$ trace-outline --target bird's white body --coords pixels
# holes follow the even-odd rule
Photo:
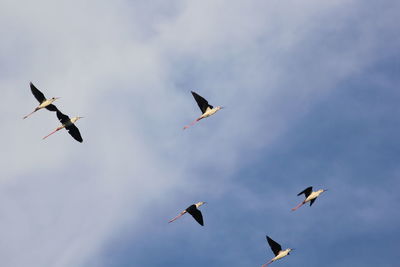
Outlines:
[[[43,109],[44,108],[48,109],[50,111],[57,111],[57,107],[51,104],[56,100],[60,98],[56,97],[53,97],[49,99],[47,99],[43,93],[34,86],[32,82],[30,84],[31,91],[33,95],[40,104],[35,108],[32,112],[22,118],[24,119],[28,118],[28,117],[39,110]]]
[[[281,251],[280,251],[278,255],[271,260],[271,262],[273,262],[282,258],[288,255],[292,249],[288,248],[288,249]]]
[[[200,109],[202,113],[202,115],[188,125],[184,126],[183,129],[186,129],[195,124],[201,120],[210,116],[214,114],[218,111],[224,107],[219,106],[215,107],[214,107],[208,103],[208,101],[196,93],[192,91],[191,92]]]
[[[321,189],[317,191],[313,191],[304,201],[304,203],[306,203],[312,200],[317,198],[320,194],[324,192],[326,190]]]
[[[73,124],[82,117],[73,117],[73,119],[72,117],[70,121],[71,123],[72,124]]]
[[[289,248],[288,249],[279,251],[278,255],[277,255],[267,263],[262,265],[262,267],[265,267],[270,264],[277,260],[281,259],[287,256],[293,249]]]
[[[46,107],[53,103],[56,99],[57,101],[57,98],[50,98],[52,99],[48,99],[46,100],[37,107],[39,109],[45,108]]]
[[[62,124],[62,125],[58,127],[52,132],[43,138],[44,139],[55,133],[60,130],[65,128],[72,137],[77,141],[82,143],[84,141],[83,140],[78,128],[74,125],[76,121],[84,117],[79,117],[79,116],[71,118],[63,113],[57,109],[56,110],[57,117]]]
[[[200,116],[198,120],[209,117],[210,116],[214,114],[221,109],[223,108],[221,106],[217,106],[217,107],[211,109],[209,106],[206,111],[207,112],[205,112]]]
[[[39,110],[40,110],[49,106],[55,101],[60,98],[52,97],[54,98],[47,99],[44,101],[38,106],[29,114],[23,117],[23,119],[25,119],[29,117],[31,115]],[[50,110],[53,111],[55,110]]]
[[[316,191],[312,191],[312,187],[308,187],[300,193],[297,195],[305,194],[306,197],[307,198],[291,210],[294,211],[296,210],[308,202],[310,202],[310,207],[316,199],[317,198],[324,192],[328,190],[324,189],[321,189]]]
[[[74,117],[72,118],[67,122],[56,129],[61,129],[69,126],[73,124],[82,117]]]
[[[192,207],[193,205],[191,205],[191,206],[184,210],[177,216],[169,221],[169,223],[170,223],[176,220],[186,213],[188,213],[192,215],[196,220],[197,221],[203,226],[203,221],[201,213],[199,211],[200,221],[199,220],[193,212]],[[202,201],[195,204],[194,205],[197,209],[204,204],[206,204],[207,203]],[[190,208],[192,211],[192,212],[189,210]]]
[[[202,205],[206,203],[207,202],[202,202],[204,201],[200,202],[199,202],[195,204],[196,208],[198,208]]]

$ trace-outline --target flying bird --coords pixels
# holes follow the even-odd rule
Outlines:
[[[198,208],[202,205],[207,203],[205,202],[199,202],[197,203],[192,205],[183,211],[177,216],[168,222],[170,223],[176,220],[186,213],[188,213],[193,216],[193,217],[200,225],[204,226],[203,217],[201,212]]]
[[[324,192],[328,190],[326,189],[321,189],[317,191],[312,191],[312,186],[310,186],[298,194],[298,196],[299,196],[304,193],[306,198],[306,199],[294,208],[292,208],[292,211],[294,211],[301,207],[303,205],[308,202],[310,202],[310,206],[311,206],[319,195]]]
[[[290,252],[294,249],[289,248],[283,251],[281,245],[276,242],[273,240],[268,236],[266,236],[268,243],[275,256],[273,259],[272,259],[267,263],[262,265],[262,267],[266,266],[271,263],[284,257],[290,254]]]
[[[184,129],[186,129],[193,125],[197,122],[214,114],[218,111],[224,107],[220,106],[214,107],[208,103],[208,101],[196,93],[192,91],[191,92],[192,94],[199,107],[203,114],[194,121],[188,125],[184,126],[183,130]]]
[[[52,104],[55,100],[59,99],[59,97],[53,97],[47,100],[43,93],[36,88],[31,81],[30,84],[31,91],[35,98],[39,101],[40,105],[35,108],[34,111],[27,115],[22,118],[25,119],[37,111],[43,108],[45,108],[50,111],[57,111],[57,107],[56,106]]]
[[[44,139],[58,131],[64,128],[66,129],[73,138],[79,142],[82,142],[83,140],[80,133],[78,128],[76,127],[74,123],[78,120],[84,117],[77,117],[69,118],[69,117],[58,110],[57,111],[56,113],[59,120],[62,124],[62,125],[58,127],[52,132],[43,138]]]

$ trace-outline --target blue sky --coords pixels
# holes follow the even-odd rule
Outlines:
[[[70,1],[0,2],[0,29],[3,37],[0,46],[0,85],[4,94],[0,118],[2,123],[0,197],[0,215],[2,219],[0,250],[1,265],[13,267],[36,266],[76,267],[137,266],[259,266],[274,257],[265,240],[267,234],[284,246],[297,249],[288,257],[272,265],[283,266],[396,266],[400,218],[397,211],[399,182],[399,67],[398,1],[280,1],[151,1],[89,1]],[[43,141],[42,137],[59,125],[54,113],[41,110],[25,121],[20,119],[38,104],[29,91],[30,80],[49,97],[62,96],[56,103],[65,114],[85,116],[77,124],[85,141],[81,144],[76,142],[63,130]],[[195,90],[215,105],[227,106],[224,110],[185,131],[181,128],[200,114],[189,91]],[[172,224],[166,222],[189,205],[199,201],[208,201],[202,208],[206,226],[200,227],[187,215]],[[295,194],[310,186],[330,189],[310,208],[306,205],[295,212],[289,211],[303,199]]]

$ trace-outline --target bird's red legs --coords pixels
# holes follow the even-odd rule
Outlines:
[[[268,265],[273,262],[272,260],[270,261],[269,262],[262,265],[261,267],[264,267]]]
[[[23,119],[26,119],[27,118],[34,113],[40,109],[36,108],[34,108],[36,109],[29,114],[23,117]]]
[[[189,128],[189,127],[194,125],[196,123],[202,119],[200,116],[199,118],[198,118],[188,125],[184,126],[183,129],[185,129]]]
[[[168,222],[170,223],[176,220],[186,213],[186,211],[182,211],[180,214]]]
[[[57,128],[52,132],[46,136],[42,138],[45,139],[56,132],[62,129],[62,127],[59,127]]]
[[[294,211],[301,207],[304,203],[305,202],[302,202],[294,208],[292,208],[292,211]]]

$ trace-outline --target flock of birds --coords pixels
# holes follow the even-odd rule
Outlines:
[[[71,118],[64,114],[52,103],[60,97],[53,97],[47,100],[42,92],[37,89],[31,82],[30,84],[31,92],[40,104],[29,114],[23,117],[24,120],[34,113],[43,108],[56,113],[57,117],[62,124],[49,134],[42,139],[44,139],[64,128],[65,128],[74,139],[79,142],[84,142],[78,129],[75,125],[76,121],[84,117],[79,117],[79,116]],[[203,119],[208,117],[214,114],[223,108],[222,106],[218,106],[214,107],[208,103],[208,101],[196,93],[192,91],[191,92],[201,111],[202,115],[182,129],[186,129]],[[261,266],[264,267],[275,261],[283,258],[290,254],[293,248],[282,249],[281,245],[268,236],[266,236],[267,241],[275,257]],[[207,202],[199,202],[191,205],[174,218],[169,221],[170,223],[178,219],[186,213],[188,213],[202,226],[204,226],[204,222],[202,213],[198,208]],[[291,210],[295,211],[303,205],[309,202],[311,207],[314,202],[323,192],[328,191],[325,189],[316,190],[314,192],[312,186],[305,189],[297,195],[305,194],[305,199]]]
[[[29,114],[23,117],[24,120],[34,113],[41,109],[45,108],[50,111],[56,112],[57,117],[62,124],[62,125],[58,127],[52,132],[43,138],[44,139],[48,137],[61,129],[65,128],[73,138],[79,142],[83,142],[79,129],[75,126],[75,122],[84,117],[79,117],[79,116],[71,118],[59,111],[57,107],[52,103],[60,97],[53,97],[47,100],[42,92],[37,89],[31,81],[30,85],[31,91],[34,96],[40,104]]]

